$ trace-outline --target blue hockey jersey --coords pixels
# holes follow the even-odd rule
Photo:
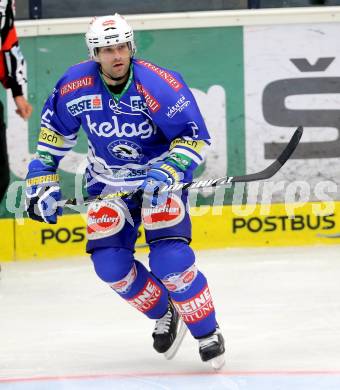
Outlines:
[[[52,155],[54,162],[57,166],[61,158],[76,144],[78,132],[80,128],[86,133],[88,141],[88,150],[86,176],[88,188],[97,188],[99,184],[112,187],[116,190],[122,190],[139,185],[146,175],[147,170],[150,165],[171,155],[185,174],[185,179],[190,181],[193,170],[203,161],[203,152],[206,146],[210,144],[208,131],[193,95],[179,74],[139,59],[132,59],[129,80],[121,96],[113,95],[101,76],[99,64],[93,61],[89,61],[72,66],[58,82],[53,92],[46,102],[42,111],[41,128],[37,150],[42,155]]]

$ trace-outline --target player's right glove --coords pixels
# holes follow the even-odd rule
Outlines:
[[[62,214],[62,208],[58,207],[57,203],[61,198],[61,193],[59,183],[59,176],[56,172],[55,168],[44,164],[40,159],[35,159],[30,162],[28,172],[26,179],[25,207],[29,217],[34,220],[51,224],[57,224],[57,216]]]
[[[151,207],[154,207],[165,203],[169,195],[168,191],[162,191],[163,188],[181,181],[184,175],[182,171],[172,162],[166,159],[166,160],[158,162],[152,165],[150,169],[147,173],[147,177],[146,178],[140,187],[139,191],[144,194],[144,199],[146,198]]]

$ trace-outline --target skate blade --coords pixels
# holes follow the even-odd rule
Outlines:
[[[224,354],[221,355],[216,357],[208,361],[208,363],[210,363],[213,369],[216,371],[220,370],[225,364],[225,359]]]
[[[164,357],[168,360],[171,360],[176,354],[183,340],[188,329],[183,321],[180,318],[180,323],[176,338],[171,347],[164,353]]]

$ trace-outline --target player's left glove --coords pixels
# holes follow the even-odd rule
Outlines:
[[[165,160],[160,162],[153,164],[147,174],[146,178],[140,187],[140,189],[144,194],[144,198],[146,198],[149,204],[153,207],[164,204],[167,199],[169,194],[168,191],[160,191],[165,187],[174,184],[183,180],[184,174],[175,164],[168,160]]]
[[[57,216],[62,214],[62,208],[57,206],[57,201],[61,200],[61,193],[59,183],[59,176],[56,172],[55,168],[44,164],[39,158],[31,161],[26,179],[25,207],[29,217],[34,220],[41,222],[44,222],[52,224],[56,224],[57,220]]]

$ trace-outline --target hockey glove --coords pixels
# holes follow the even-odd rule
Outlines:
[[[144,197],[147,201],[148,207],[150,204],[152,208],[153,207],[161,205],[165,203],[169,195],[168,191],[161,192],[162,188],[173,184],[182,180],[184,175],[182,171],[174,164],[171,161],[165,160],[160,162],[153,164],[147,174],[146,178],[140,187],[140,190],[144,193]]]
[[[29,217],[34,220],[51,224],[57,224],[57,216],[62,214],[62,208],[58,207],[57,203],[61,198],[61,193],[59,183],[59,176],[56,172],[55,168],[44,164],[40,159],[35,159],[30,162],[26,181],[25,207]]]

